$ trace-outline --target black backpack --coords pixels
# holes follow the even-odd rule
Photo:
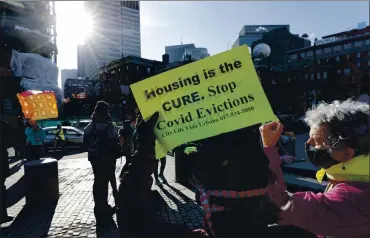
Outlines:
[[[120,158],[122,155],[122,150],[118,142],[118,138],[109,138],[108,135],[108,129],[111,124],[109,124],[105,127],[104,131],[97,130],[95,122],[92,122],[92,136],[88,149],[88,156],[89,160],[98,158],[102,159],[102,157],[109,157]]]
[[[104,131],[98,130],[97,130],[95,122],[92,122],[92,135],[88,148],[88,154],[89,160],[101,157],[108,156],[109,154],[109,145],[108,132],[108,128],[109,124],[105,127]]]

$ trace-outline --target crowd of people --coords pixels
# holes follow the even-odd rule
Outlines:
[[[316,107],[306,112],[305,121],[310,128],[309,139],[304,146],[309,161],[319,169],[317,177],[321,183],[323,175],[327,176],[329,183],[328,189],[324,193],[304,192],[299,192],[289,195],[283,178],[283,173],[280,166],[282,162],[276,145],[283,130],[283,125],[278,122],[273,122],[260,127],[260,136],[254,139],[262,140],[261,149],[264,154],[258,156],[267,158],[270,175],[266,187],[257,189],[262,194],[248,196],[253,197],[266,196],[273,205],[270,212],[275,214],[274,222],[279,226],[272,226],[266,234],[278,233],[287,228],[299,228],[299,234],[314,235],[322,237],[332,236],[337,237],[365,237],[370,235],[370,211],[366,201],[370,198],[369,152],[370,144],[369,104],[349,99],[341,102],[335,100],[332,104],[321,103]],[[114,161],[119,155],[117,144],[125,146],[126,135],[122,129],[117,136],[109,122],[109,112],[108,105],[103,102],[98,102],[93,115],[93,121],[85,130],[85,139],[89,153],[89,159],[92,165],[95,177],[94,184],[95,213],[97,220],[103,223],[116,212],[116,208],[107,206],[108,184],[114,172]],[[210,205],[208,199],[212,196],[227,198],[231,197],[216,194],[239,194],[239,199],[254,190],[242,191],[224,189],[220,190],[210,189],[198,184],[200,205],[205,209],[205,228],[191,232],[193,236],[203,235],[219,236],[221,230],[212,225],[211,215],[216,211],[208,211],[204,203]],[[154,143],[152,143],[151,154],[146,151],[147,162],[152,168],[146,175],[154,174],[154,178],[157,184],[163,173],[165,159],[154,160]],[[133,125],[133,135],[127,137],[133,140],[134,148],[133,152],[137,154],[146,147],[135,144],[141,136]],[[106,138],[106,154],[96,155],[96,145],[100,144],[102,149],[104,144],[104,138]],[[229,230],[230,234],[241,234],[248,235],[248,231],[243,227],[239,227],[242,231],[237,232]],[[136,161],[127,162],[121,174],[128,173],[127,168]],[[130,182],[123,177],[120,181],[121,185]],[[92,138],[99,138],[100,142],[94,145]],[[161,169],[158,175],[158,162],[162,163]],[[97,167],[95,163],[102,163],[104,156],[104,164]],[[131,170],[130,173],[142,173],[138,170]],[[117,201],[118,210],[123,203]],[[232,213],[233,208],[223,208]],[[178,228],[183,234],[186,228]],[[252,137],[249,142],[245,137],[246,143],[252,143]],[[133,192],[132,199],[138,199]],[[254,158],[254,160],[263,160],[263,158]],[[245,215],[247,220],[248,213],[240,213]],[[218,226],[223,223],[214,223]],[[140,204],[144,207],[148,204]],[[126,154],[129,159],[131,155]]]
[[[185,227],[176,227],[170,235],[213,236],[233,236],[266,235],[271,236],[292,231],[291,227],[299,229],[300,234],[322,237],[370,237],[370,207],[368,203],[370,196],[370,168],[369,159],[370,139],[369,104],[349,99],[344,101],[335,101],[331,103],[322,103],[307,111],[304,118],[306,124],[310,127],[309,138],[303,147],[310,162],[319,169],[316,176],[320,183],[326,175],[329,185],[324,193],[304,192],[288,193],[284,180],[281,166],[282,160],[278,152],[277,144],[284,127],[280,122],[273,122],[260,126],[258,134],[240,132],[237,137],[238,142],[226,136],[237,134],[227,133],[217,141],[211,138],[207,139],[197,158],[198,162],[203,160],[200,172],[193,171],[192,184],[198,189],[197,198],[204,211],[204,229],[190,230]],[[150,192],[153,181],[160,185],[160,178],[165,184],[164,172],[166,157],[156,161],[154,153],[155,137],[153,132],[158,112],[145,123],[137,109],[135,123],[131,118],[118,133],[111,121],[108,104],[100,100],[97,104],[91,117],[92,122],[85,128],[83,142],[94,173],[93,196],[95,204],[94,210],[97,226],[102,227],[116,213],[121,236],[133,235],[139,230],[155,234],[154,230],[148,230],[150,221],[142,218],[152,216],[143,214],[148,211],[151,204]],[[45,132],[35,122],[31,121],[25,131],[31,159],[40,159]],[[126,163],[120,174],[120,185],[116,185],[116,160],[126,155]],[[6,198],[2,197],[1,223],[12,219],[7,215],[5,202]],[[9,158],[5,149],[12,146],[11,140],[4,139],[4,129],[0,140],[8,142],[2,146],[3,158]],[[115,204],[112,208],[108,203],[109,182],[112,187]],[[2,172],[2,193],[4,197],[7,173]],[[228,173],[229,166],[234,166],[233,174]],[[2,128],[8,128],[7,124],[2,122]],[[247,163],[242,157],[250,157]],[[62,140],[60,132],[57,140]],[[210,171],[203,170],[205,165]],[[217,166],[210,164],[220,162]],[[244,153],[247,147],[251,150]],[[243,203],[235,203],[238,199]],[[135,213],[139,213],[137,220]]]

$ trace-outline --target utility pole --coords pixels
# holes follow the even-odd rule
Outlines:
[[[314,59],[313,66],[314,78],[314,82],[316,82],[317,75],[316,70],[317,66],[316,51],[316,42],[314,42],[313,50],[313,54],[314,58],[312,59]]]

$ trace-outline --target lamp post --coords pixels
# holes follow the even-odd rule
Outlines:
[[[268,69],[269,72],[270,70],[270,63],[269,58],[271,53],[271,49],[268,45],[264,43],[260,43],[254,47],[252,53],[254,57],[255,68],[257,69],[267,67]],[[263,64],[264,59],[266,59],[268,60],[268,64],[266,65]]]

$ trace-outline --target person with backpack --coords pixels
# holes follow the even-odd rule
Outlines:
[[[119,153],[121,153],[118,138],[117,130],[110,121],[109,106],[106,102],[102,101],[97,102],[97,103],[91,118],[92,122],[84,129],[83,143],[88,152],[88,159],[92,166],[94,176],[93,193],[94,203],[95,201],[94,213],[98,227],[106,223],[103,222],[109,221],[114,214],[116,209],[108,204],[108,185],[110,181],[112,183],[112,177],[115,180],[115,172],[116,159],[120,156]],[[112,184],[113,190],[113,194],[117,193],[116,180]]]

